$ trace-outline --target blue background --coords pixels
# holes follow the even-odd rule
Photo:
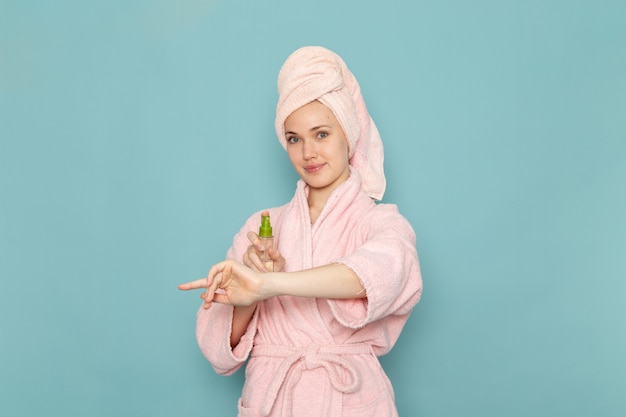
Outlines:
[[[251,212],[288,201],[297,179],[273,133],[277,72],[287,55],[302,45],[324,45],[341,54],[356,75],[385,142],[388,189],[384,201],[395,203],[415,227],[425,286],[424,295],[393,352],[381,359],[396,389],[398,409],[403,416],[625,416],[626,404],[626,1],[487,1],[214,1],[192,0],[114,1],[0,1],[0,414],[4,416],[233,416],[244,376],[217,377],[196,346],[194,333],[198,294],[177,292],[176,284],[204,276],[212,263],[221,260],[234,234]]]

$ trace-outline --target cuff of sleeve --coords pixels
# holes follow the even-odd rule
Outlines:
[[[256,311],[253,316],[246,332],[242,337],[238,345],[233,349],[230,345],[230,337],[232,329],[233,307],[214,303],[207,311],[201,307],[197,315],[196,337],[201,351],[203,354],[212,365],[216,372],[221,375],[230,375],[237,371],[243,364],[252,350],[254,334],[256,331],[257,315]]]
[[[369,315],[367,298],[361,299],[327,299],[331,311],[336,320],[342,325],[348,328],[358,329],[363,327],[370,322],[368,320]]]
[[[370,310],[370,304],[367,297],[366,298],[348,299],[328,299],[327,302],[334,317],[341,324],[346,327],[354,329],[358,329],[363,327],[370,322],[370,318],[373,314]],[[344,259],[339,262],[352,270],[359,279],[368,296],[369,296],[367,283],[363,281],[360,274]]]

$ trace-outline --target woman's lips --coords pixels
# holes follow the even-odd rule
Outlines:
[[[313,165],[309,165],[304,167],[305,171],[308,173],[315,173],[321,170],[322,168],[325,164],[315,164]]]

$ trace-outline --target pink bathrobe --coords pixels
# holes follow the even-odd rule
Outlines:
[[[296,271],[332,263],[343,263],[357,274],[367,294],[367,299],[334,300],[280,296],[260,302],[245,334],[234,349],[230,348],[229,337],[231,332],[233,307],[214,303],[209,310],[200,309],[197,322],[197,338],[201,350],[219,375],[233,374],[248,359],[245,383],[239,405],[239,416],[287,416],[308,417],[333,416],[376,417],[397,416],[392,386],[376,357],[387,353],[393,347],[412,309],[420,298],[422,285],[413,229],[404,217],[400,215],[395,205],[377,204],[362,190],[359,173],[352,168],[350,178],[333,192],[315,223],[311,225],[307,200],[308,186],[300,179],[294,198],[286,205],[269,210],[274,229],[275,241],[286,260],[285,271]],[[255,213],[236,236],[227,257],[241,262],[249,243],[245,233],[258,230],[261,214]]]

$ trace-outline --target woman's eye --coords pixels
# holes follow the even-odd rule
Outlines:
[[[322,139],[328,136],[328,133],[326,132],[319,132],[317,136],[318,136],[318,138]]]
[[[287,142],[291,144],[297,143],[299,139],[296,137],[291,136],[293,137],[287,137]]]

